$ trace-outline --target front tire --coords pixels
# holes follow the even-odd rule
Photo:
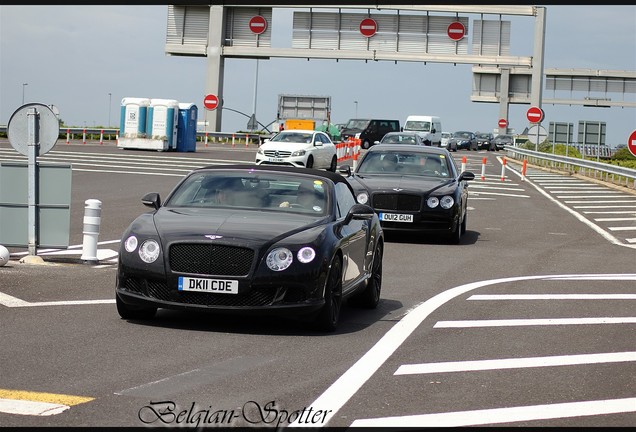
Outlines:
[[[342,264],[340,258],[337,256],[333,258],[326,281],[324,296],[325,304],[319,313],[316,319],[316,325],[319,330],[326,332],[332,332],[336,330],[339,320],[342,303]]]
[[[379,303],[382,283],[382,266],[383,248],[381,244],[377,244],[373,258],[372,267],[370,278],[365,289],[351,298],[351,305],[360,306],[369,309],[375,309]]]
[[[335,172],[336,172],[337,168],[337,156],[334,155],[331,161],[330,167],[329,167],[328,171]]]
[[[313,168],[314,164],[314,161],[313,156],[310,155],[307,160],[306,167],[307,168]]]
[[[455,230],[451,233],[449,233],[449,235],[448,240],[450,244],[456,245],[460,243],[462,233],[461,222],[458,218],[457,224],[456,222]]]

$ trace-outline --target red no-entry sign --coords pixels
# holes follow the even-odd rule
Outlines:
[[[447,33],[449,38],[455,41],[458,41],[462,39],[465,35],[465,26],[460,22],[458,21],[457,21],[450,23],[447,29]]]
[[[371,37],[376,34],[377,28],[377,24],[375,20],[370,18],[365,18],[360,22],[359,29],[361,34],[366,37]]]
[[[501,119],[499,119],[498,124],[499,128],[506,128],[507,126],[507,120],[503,118]]]
[[[252,32],[256,34],[261,34],[266,30],[267,26],[267,22],[264,17],[263,17],[259,15],[252,17],[249,21],[249,27],[251,31]]]
[[[627,144],[628,148],[632,155],[636,156],[636,130],[634,130],[629,136]]]
[[[533,106],[528,109],[527,114],[527,118],[529,122],[534,123],[539,123],[543,120],[544,116],[544,112],[541,108],[534,106]]]
[[[209,110],[213,110],[217,108],[219,103],[219,100],[217,96],[213,94],[209,94],[204,97],[204,99],[203,103],[205,108]]]

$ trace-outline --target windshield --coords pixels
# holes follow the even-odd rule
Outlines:
[[[311,143],[313,135],[312,133],[304,133],[292,131],[282,131],[270,140],[272,142],[280,142],[303,143]]]
[[[393,144],[416,144],[418,143],[414,134],[386,134],[380,142],[386,144],[390,143]]]
[[[361,162],[356,172],[359,174],[369,174],[421,176],[448,178],[452,172],[449,166],[449,161],[444,154],[432,154],[417,152],[402,151],[398,152],[382,152],[376,151],[365,156]]]
[[[211,170],[206,172],[196,173],[191,175],[178,185],[163,205],[167,208],[234,208],[238,207],[250,210],[262,210],[286,212],[295,212],[323,216],[328,213],[329,184],[321,178],[313,177],[288,175],[279,173],[262,173],[243,171],[237,172],[222,170]]]
[[[366,129],[367,125],[369,124],[370,120],[366,119],[351,119],[346,125],[345,129],[363,130]]]
[[[425,131],[427,132],[431,130],[431,123],[427,121],[416,121],[410,120],[405,123],[404,129],[409,130],[421,131]]]
[[[453,135],[454,138],[461,138],[470,139],[471,137],[471,136],[470,132],[458,131],[460,132],[454,132]]]

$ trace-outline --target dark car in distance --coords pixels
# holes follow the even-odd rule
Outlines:
[[[477,148],[480,150],[486,150],[490,151],[497,150],[493,142],[494,136],[492,133],[476,132],[475,134],[477,142]]]
[[[194,170],[181,179],[163,203],[158,193],[149,193],[142,198],[142,203],[151,209],[133,220],[123,234],[119,253],[115,295],[118,314],[124,319],[152,319],[159,308],[189,311],[196,310],[222,314],[274,314],[295,317],[312,322],[321,331],[335,331],[343,302],[374,309],[380,300],[384,235],[378,217],[370,206],[357,203],[352,186],[338,173],[306,168],[245,165],[211,165]]]
[[[381,119],[350,119],[341,131],[341,140],[346,141],[350,139],[360,139],[361,146],[363,149],[367,149],[373,145],[376,141],[380,141],[385,134],[391,132],[400,131],[400,124],[399,120]]]
[[[493,138],[493,142],[497,150],[503,150],[506,145],[510,146],[514,145],[514,137],[511,135],[505,134],[502,134],[498,135]]]
[[[384,135],[384,136],[381,140],[374,143],[375,145],[382,144],[405,144],[425,146],[430,145],[430,142],[427,143],[421,136],[422,135],[416,132],[405,131],[400,132],[390,132]]]
[[[473,150],[478,150],[477,138],[473,132],[467,131],[455,131],[452,135],[448,142],[448,151],[456,151],[460,149]]]
[[[467,221],[468,181],[475,179],[474,173],[467,171],[459,172],[451,154],[447,149],[428,146],[411,146],[395,144],[384,144],[373,147],[363,155],[354,170],[347,164],[342,165],[339,170],[352,185],[358,202],[371,205],[378,214],[381,225],[385,231],[437,234],[444,236],[453,244],[459,243],[462,235],[466,232]]]

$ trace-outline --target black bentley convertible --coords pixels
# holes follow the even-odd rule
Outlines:
[[[377,216],[371,207],[356,202],[353,190],[339,173],[303,168],[246,165],[209,166],[192,171],[179,182],[162,203],[158,193],[148,193],[141,201],[151,209],[136,218],[125,231],[121,241],[116,286],[116,306],[123,319],[148,319],[154,317],[158,308],[211,311],[216,313],[281,314],[309,319],[323,331],[334,331],[337,326],[343,301],[374,309],[379,302],[382,278],[383,232]]]

